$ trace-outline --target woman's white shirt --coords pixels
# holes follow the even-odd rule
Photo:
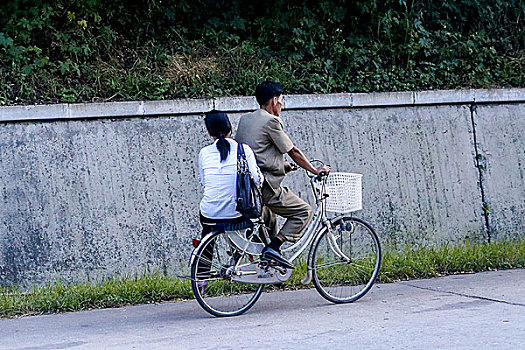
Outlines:
[[[199,172],[200,182],[204,190],[204,194],[200,204],[200,210],[202,215],[208,218],[217,219],[228,219],[240,217],[241,215],[236,209],[236,187],[237,165],[237,142],[230,138],[225,138],[230,144],[230,151],[225,161],[220,162],[220,154],[216,145],[218,140],[212,144],[201,149],[199,156]],[[248,145],[244,144],[244,149],[246,156],[249,170],[255,182],[260,186],[263,181],[263,176],[256,162],[255,156],[252,150]]]

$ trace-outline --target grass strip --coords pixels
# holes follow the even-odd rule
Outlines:
[[[520,268],[525,267],[525,240],[513,240],[511,241],[497,241],[490,244],[466,244],[436,248],[409,248],[401,252],[387,252],[383,254],[381,272],[378,278],[378,282],[393,282],[399,280],[417,279],[464,273],[471,273],[501,269]]]
[[[117,307],[132,304],[139,304],[193,298],[189,280],[157,274],[131,277],[117,277],[97,283],[58,283],[37,287],[25,292],[15,287],[0,289],[0,317],[12,317],[84,310],[99,308]],[[408,248],[401,252],[384,252],[381,271],[377,281],[385,283],[403,280],[435,277],[451,274],[480,272],[482,271],[525,267],[525,239],[515,241],[498,241],[491,244],[466,244],[436,248]],[[306,265],[302,262],[295,270],[291,278],[285,284],[286,288],[295,289],[304,288],[300,282],[306,271]]]
[[[75,283],[67,284],[60,282],[39,287],[35,287],[29,291],[23,291],[17,288],[5,288],[0,293],[0,317],[9,317],[86,310],[97,308],[107,308],[133,304],[139,304],[180,299],[188,299],[193,297],[189,281],[181,278],[162,276],[160,273],[131,278],[117,277],[98,283]]]

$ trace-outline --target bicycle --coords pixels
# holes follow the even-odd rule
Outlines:
[[[362,297],[370,290],[378,275],[381,263],[381,247],[378,237],[372,227],[364,221],[346,214],[361,209],[361,174],[337,173],[315,175],[307,173],[315,201],[314,213],[304,229],[302,237],[298,241],[282,250],[283,255],[293,254],[288,260],[293,261],[309,246],[306,275],[301,282],[306,285],[313,281],[315,287],[322,297],[333,303],[347,303],[356,301]],[[271,264],[271,262],[260,260],[261,251],[269,241],[268,231],[261,218],[237,225],[218,225],[216,231],[211,232],[200,241],[193,240],[195,248],[190,259],[191,283],[194,295],[201,307],[212,315],[220,317],[240,315],[252,307],[262,294],[264,285],[283,283],[291,277],[292,270]],[[340,212],[330,219],[327,212]]]

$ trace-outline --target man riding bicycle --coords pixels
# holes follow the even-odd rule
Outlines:
[[[312,215],[312,207],[287,188],[280,185],[286,173],[292,170],[292,165],[284,160],[284,154],[288,154],[297,165],[316,175],[330,172],[330,166],[313,167],[300,149],[296,147],[283,129],[283,121],[279,118],[283,103],[283,95],[284,91],[280,84],[268,80],[256,86],[256,99],[261,108],[241,117],[235,139],[239,142],[249,145],[254,151],[258,165],[263,173],[265,179],[262,188],[262,198],[264,207],[262,216],[266,226],[270,228],[271,243],[263,249],[262,259],[274,261],[283,266],[293,268],[292,264],[280,255],[280,247],[285,241],[294,242],[300,238],[302,230]],[[276,214],[287,219],[280,231],[277,230],[277,221]]]

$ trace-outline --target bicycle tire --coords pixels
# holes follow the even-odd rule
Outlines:
[[[213,315],[219,317],[239,316],[248,310],[254,305],[261,295],[264,287],[262,284],[258,285],[232,281],[226,273],[234,264],[232,257],[239,255],[236,263],[241,259],[246,258],[249,254],[241,255],[240,251],[228,242],[225,232],[215,232],[202,241],[195,251],[195,256],[191,265],[191,283],[193,292],[198,303],[204,310]],[[212,258],[210,259],[206,257],[206,251],[210,252],[211,246]],[[210,271],[203,271],[209,267]]]
[[[371,226],[363,220],[351,217],[338,217],[331,220],[333,231],[333,241],[330,237],[330,231],[325,228],[318,236],[312,246],[309,265],[313,268],[313,280],[315,288],[327,300],[334,303],[348,303],[356,301],[365,295],[372,287],[379,273],[381,264],[381,246],[377,235]],[[334,248],[334,240],[338,247],[345,257],[341,256]],[[365,252],[362,257],[357,256],[358,251]]]

